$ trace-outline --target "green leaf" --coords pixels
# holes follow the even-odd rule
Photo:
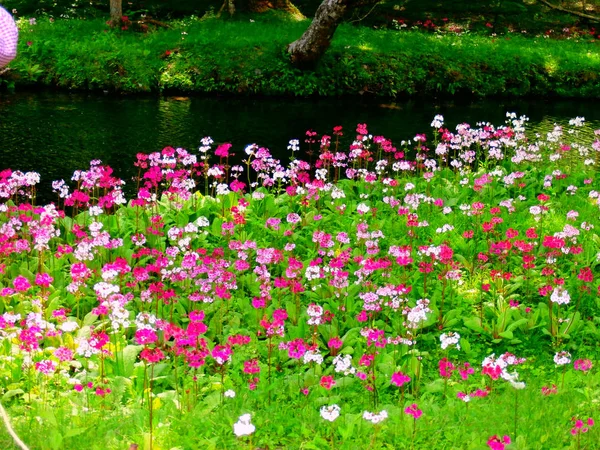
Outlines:
[[[130,377],[133,373],[134,369],[134,365],[140,352],[141,352],[144,346],[138,345],[127,345],[122,352],[122,375],[125,377]]]
[[[4,402],[15,396],[24,394],[24,391],[21,389],[12,389],[8,391],[2,396],[2,401]]]
[[[512,331],[510,331],[506,330],[506,331],[499,333],[499,337],[500,336],[507,339],[513,339],[513,335]]]

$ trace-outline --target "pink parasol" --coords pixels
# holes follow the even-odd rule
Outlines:
[[[0,68],[6,65],[16,57],[18,36],[18,29],[11,15],[4,9],[0,6]]]

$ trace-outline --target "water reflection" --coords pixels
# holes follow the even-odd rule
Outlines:
[[[554,123],[565,123],[571,118],[582,115],[600,129],[600,112],[592,102],[503,100],[452,101],[411,100],[393,103],[358,99],[263,99],[212,97],[120,97],[91,94],[77,94],[48,92],[0,94],[0,168],[41,171],[43,197],[48,200],[51,180],[69,178],[74,170],[87,168],[91,159],[99,159],[115,168],[116,175],[128,180],[134,175],[133,161],[136,153],[157,151],[168,145],[195,150],[203,136],[210,136],[217,142],[232,142],[234,152],[241,153],[247,144],[254,143],[270,148],[272,153],[283,160],[287,158],[287,145],[290,138],[302,139],[307,128],[329,135],[335,125],[342,125],[348,139],[352,138],[357,123],[367,123],[371,133],[385,136],[396,142],[411,138],[417,133],[428,132],[434,114],[443,114],[450,129],[463,122],[475,123],[480,121],[503,124],[507,110],[530,117],[530,127],[540,132],[550,131]]]

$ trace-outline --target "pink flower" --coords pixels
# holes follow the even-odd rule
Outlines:
[[[412,415],[415,420],[420,418],[422,415],[422,410],[418,409],[418,408],[417,404],[413,404],[407,407],[406,407],[404,411],[407,415]]]
[[[249,374],[253,374],[258,373],[260,372],[260,368],[258,364],[258,360],[256,359],[252,359],[250,360],[244,361],[244,365],[243,372]]]
[[[46,288],[49,287],[50,283],[52,283],[53,279],[49,274],[45,273],[37,273],[35,281],[36,285]]]
[[[553,384],[552,387],[548,387],[546,386],[542,387],[541,391],[542,395],[547,396],[558,393],[557,392],[557,388],[555,384]]]
[[[590,370],[593,366],[592,361],[588,359],[577,359],[574,363],[574,369],[579,371],[586,372]]]
[[[474,373],[474,368],[470,367],[470,363],[466,362],[461,370],[459,367],[459,373],[461,378],[466,381],[470,375]]]
[[[321,380],[320,381],[320,385],[326,389],[329,390],[336,384],[335,381],[332,376],[322,376]]]
[[[391,384],[395,385],[398,387],[400,387],[407,383],[411,381],[411,378],[408,376],[399,371],[399,372],[394,372],[391,378]]]
[[[155,363],[160,361],[164,359],[166,357],[165,356],[162,351],[158,348],[150,349],[152,348],[145,348],[140,354],[140,358],[147,362],[148,363]]]
[[[35,363],[35,369],[40,372],[46,375],[52,375],[55,371],[57,367],[57,363],[51,360],[43,360]]]
[[[19,275],[14,279],[13,284],[14,287],[16,291],[22,292],[26,291],[31,288],[31,284],[29,283],[28,279],[21,275]]]
[[[441,360],[439,362],[439,368],[440,376],[445,378],[449,378],[452,376],[452,372],[456,370],[456,366],[445,357]]]
[[[332,349],[336,349],[336,350],[342,347],[343,343],[343,341],[338,337],[332,337],[328,342],[328,347]]]
[[[135,336],[136,343],[139,345],[146,345],[151,344],[157,341],[158,337],[156,333],[150,329],[141,329],[136,331]]]
[[[67,347],[61,346],[54,351],[54,356],[58,358],[61,362],[71,361],[73,358],[73,351]]]
[[[589,427],[593,426],[595,422],[592,418],[588,418],[585,422],[585,424],[583,420],[574,418],[571,420],[575,421],[574,426],[571,430],[571,434],[574,435],[585,433],[589,432]]]
[[[501,438],[499,438],[496,434],[488,439],[487,444],[491,450],[504,450],[506,445],[510,444],[511,440],[509,436],[505,435]]]

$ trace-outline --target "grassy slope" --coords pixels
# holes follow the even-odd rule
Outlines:
[[[160,91],[242,93],[277,95],[312,95],[369,94],[388,97],[406,94],[448,94],[465,93],[479,95],[555,95],[579,97],[600,97],[600,60],[596,43],[525,38],[519,35],[508,37],[456,36],[377,30],[347,26],[340,27],[330,49],[315,71],[300,72],[289,65],[284,50],[286,45],[301,35],[308,23],[277,20],[251,22],[208,20],[174,24],[173,29],[156,31],[145,35],[128,32],[112,32],[100,21],[58,21],[52,24],[41,20],[39,24],[22,30],[19,54],[9,78],[17,84],[41,84],[84,89],[105,89],[129,92]]]

